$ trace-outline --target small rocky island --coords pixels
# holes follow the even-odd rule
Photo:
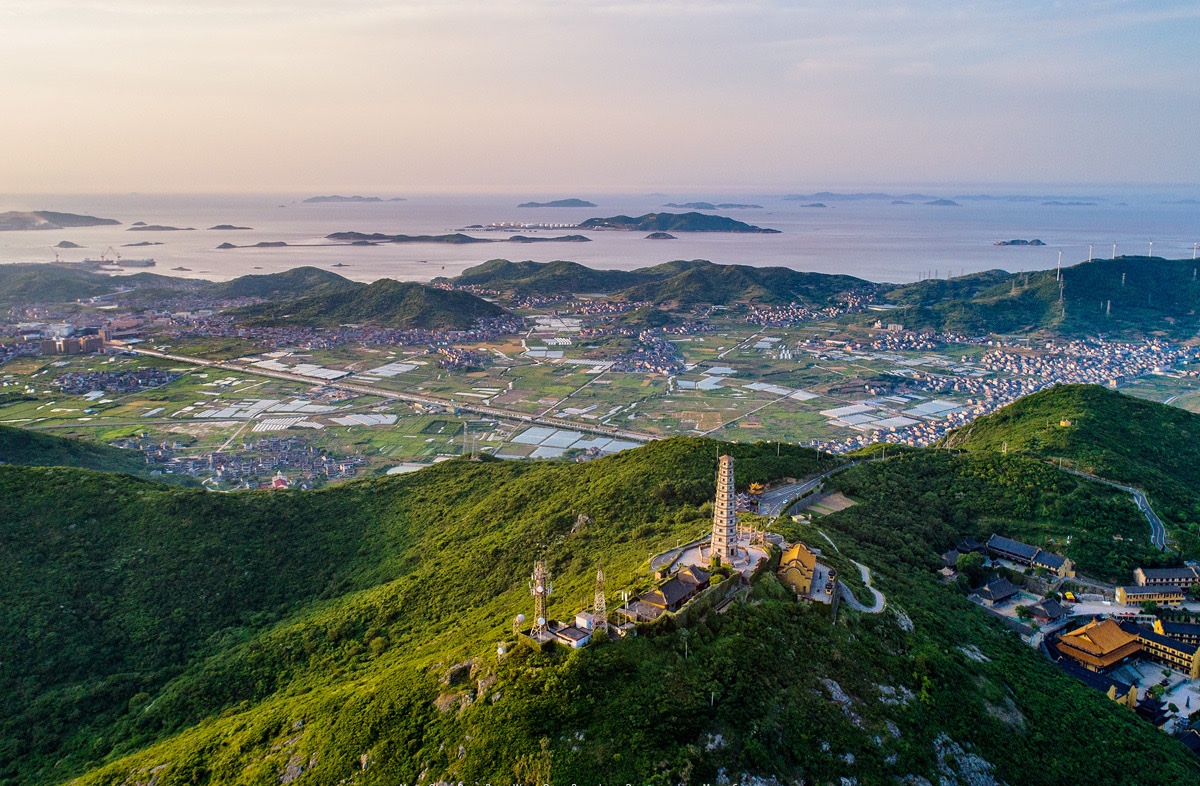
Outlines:
[[[209,228],[210,231],[217,230],[252,230],[252,227],[240,226],[225,224],[219,224]]]
[[[779,230],[757,227],[731,218],[695,212],[681,213],[651,213],[636,217],[623,215],[601,218],[591,218],[578,225],[580,229],[664,232],[714,232],[737,233],[778,233]]]
[[[1026,240],[1024,239],[1013,239],[1011,240],[994,242],[993,245],[998,246],[1045,246],[1046,244],[1039,239]]]
[[[597,207],[597,205],[589,201],[576,198],[568,198],[546,202],[527,202],[519,204],[517,208],[588,208]]]
[[[660,231],[651,233],[646,236],[645,239],[658,240],[666,240],[677,239],[676,236],[669,233]]]
[[[126,229],[126,231],[154,231],[158,232],[165,231],[194,231],[194,227],[178,227],[167,225],[160,225],[146,224],[142,222],[138,222]]]

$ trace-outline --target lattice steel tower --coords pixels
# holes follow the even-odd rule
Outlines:
[[[602,565],[598,565],[593,612],[594,621],[593,625],[595,633],[607,633],[608,629],[606,600],[605,591],[605,578]]]
[[[720,456],[716,490],[711,548],[711,553],[718,556],[727,563],[732,563],[736,553],[737,534],[736,513],[736,501],[734,485],[734,461],[731,455]]]
[[[530,582],[530,587],[534,600],[534,617],[531,635],[543,634],[547,629],[548,624],[547,611],[547,602],[552,590],[552,586],[549,580],[549,574],[543,560],[535,561],[534,570]]]

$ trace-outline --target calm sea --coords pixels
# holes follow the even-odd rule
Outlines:
[[[1015,271],[1052,268],[1062,250],[1064,266],[1088,259],[1090,244],[1097,258],[1120,254],[1147,254],[1152,241],[1155,256],[1190,259],[1200,236],[1200,204],[1188,201],[1189,193],[1143,193],[1051,197],[1059,201],[1096,201],[1095,205],[1049,205],[1033,202],[958,200],[962,206],[894,205],[890,200],[826,201],[824,209],[770,195],[708,193],[688,195],[483,195],[461,196],[400,194],[405,202],[306,205],[298,195],[221,195],[0,196],[0,210],[55,210],[118,219],[123,225],[46,231],[0,232],[0,263],[53,261],[52,246],[66,239],[84,248],[58,251],[65,261],[98,256],[111,246],[128,258],[151,257],[157,261],[156,273],[220,279],[310,265],[333,269],[350,278],[367,282],[383,277],[421,281],[454,274],[492,258],[546,261],[565,258],[598,268],[632,269],[681,258],[852,275],[872,280],[898,282],[998,268]],[[763,208],[714,211],[752,224],[781,230],[781,234],[678,234],[677,240],[646,240],[643,233],[589,232],[592,242],[527,245],[501,243],[470,245],[417,244],[364,247],[327,246],[323,236],[339,231],[427,234],[450,233],[470,225],[506,221],[572,224],[590,217],[665,211],[668,201],[738,202],[760,204]],[[568,196],[591,199],[597,208],[518,209],[518,202]],[[222,242],[246,245],[280,240],[300,247],[217,250]],[[190,231],[132,232],[128,225],[134,222],[196,228]],[[961,186],[953,190],[919,189],[923,193],[946,198],[984,191]],[[1018,238],[1043,240],[1045,247],[1000,247],[993,242]],[[248,231],[208,230],[219,223],[253,227]],[[506,237],[504,233],[472,231],[480,237]],[[121,247],[148,240],[162,245]],[[542,235],[572,232],[566,229],[538,231]]]

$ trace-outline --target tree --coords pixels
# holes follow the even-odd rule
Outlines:
[[[1033,615],[1030,607],[1026,605],[1018,605],[1015,610],[1016,616],[1023,621],[1027,621],[1031,619]]]
[[[984,557],[977,552],[969,552],[959,556],[956,561],[955,566],[958,571],[966,576],[971,587],[977,586],[983,582],[985,574],[983,566],[984,564]]]

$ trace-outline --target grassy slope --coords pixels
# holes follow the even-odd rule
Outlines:
[[[257,297],[273,299],[302,297],[310,294],[319,287],[330,289],[352,287],[356,286],[353,282],[335,273],[310,266],[303,266],[279,273],[243,276],[230,281],[212,284],[210,290],[213,296],[226,298]]]
[[[22,566],[1,576],[4,612],[0,696],[7,696],[0,777],[26,783],[63,781],[82,768],[93,770],[81,783],[116,784],[158,776],[158,784],[209,782],[276,783],[289,762],[310,769],[308,783],[413,783],[421,773],[485,782],[695,781],[712,779],[718,768],[828,780],[849,772],[872,784],[911,772],[936,777],[932,741],[941,731],[981,752],[1009,783],[1060,783],[1088,772],[1128,773],[1130,783],[1200,783],[1196,764],[1180,746],[1059,673],[932,576],[933,555],[988,514],[1073,525],[1081,507],[1120,517],[1122,504],[1031,459],[959,456],[927,451],[851,470],[840,483],[864,503],[820,522],[846,553],[872,564],[880,587],[917,625],[905,633],[891,613],[865,618],[845,610],[835,627],[822,609],[797,606],[768,578],[755,591],[759,605],[739,606],[687,628],[573,653],[535,654],[519,649],[497,667],[495,643],[511,638],[508,620],[528,606],[526,582],[532,556],[544,548],[556,580],[551,613],[563,617],[587,602],[595,563],[604,560],[610,592],[647,583],[640,570],[648,553],[705,528],[717,443],[678,438],[584,465],[454,461],[408,476],[368,481],[317,493],[201,494],[81,472],[0,467],[4,553]],[[815,470],[813,453],[734,445],[741,483]],[[438,685],[446,667],[470,654],[491,684]],[[882,704],[876,684],[905,685],[915,696],[907,706]],[[855,722],[827,698],[826,676],[854,697]],[[956,648],[975,643],[992,660],[977,664]],[[442,713],[433,704],[440,694],[461,708]],[[1053,741],[1072,728],[1070,755]],[[594,520],[572,533],[579,512]],[[853,752],[853,767],[835,757]]]
[[[690,537],[703,527],[694,507],[710,494],[715,444],[668,442],[655,446],[655,456],[635,453],[581,466],[496,462],[447,464],[413,476],[361,483],[320,493],[220,495],[172,490],[106,474],[0,467],[0,509],[7,562],[21,566],[1,578],[0,595],[21,600],[3,607],[4,748],[0,760],[31,767],[51,754],[74,768],[107,752],[113,744],[147,739],[240,702],[267,698],[294,668],[307,675],[330,659],[345,671],[343,647],[375,630],[395,646],[424,646],[429,658],[450,656],[486,632],[489,640],[503,632],[525,595],[523,578],[538,544],[560,543],[581,511],[596,520],[551,560],[563,598],[583,598],[591,570],[603,554],[614,582],[628,586],[650,540],[678,532]],[[778,462],[772,454],[758,459],[758,476],[804,473],[816,468],[812,452],[797,449]],[[746,460],[747,481],[755,476],[755,461]],[[321,616],[322,598],[339,600]],[[283,617],[289,622],[272,632],[268,626]],[[130,712],[152,701],[152,711]]]
[[[1159,334],[1177,340],[1193,339],[1200,330],[1200,282],[1195,278],[1196,264],[1191,260],[1168,260],[1160,258],[1122,257],[1114,260],[1092,260],[1063,269],[1065,319],[1059,304],[1059,283],[1054,270],[1014,274],[993,270],[949,281],[933,280],[898,287],[885,294],[889,301],[910,306],[903,319],[908,327],[931,327],[974,334],[1050,330],[1072,336],[1104,334],[1133,337]]]
[[[318,287],[360,286],[334,273],[311,267],[302,267],[274,274],[244,276],[227,282],[209,282],[178,278],[149,272],[142,272],[116,278],[104,273],[64,266],[37,264],[18,264],[0,266],[0,306],[66,302],[113,292],[118,287],[135,287],[136,293],[122,297],[126,299],[147,295],[167,297],[180,290],[199,292],[219,298],[256,297],[295,298],[310,294]]]
[[[129,474],[144,477],[149,477],[148,467],[143,456],[138,452],[75,439],[69,439],[19,428],[0,426],[0,464],[27,466],[59,466]],[[163,478],[169,481],[185,484],[195,484],[191,479]]]
[[[1144,488],[1150,495],[1155,510],[1169,526],[1174,526],[1188,555],[1200,554],[1200,429],[1200,417],[1183,409],[1147,402],[1096,386],[1063,385],[1031,395],[946,437],[943,444],[976,452],[1000,452],[1006,442],[1009,453],[1024,453],[1047,460],[1067,459],[1070,466],[1108,479]]]
[[[504,309],[466,292],[443,290],[414,283],[382,279],[367,285],[360,284],[325,288],[315,294],[282,302],[270,302],[230,311],[246,325],[286,325],[331,326],[350,323],[365,323],[397,328],[467,329],[478,319],[503,315]]]

